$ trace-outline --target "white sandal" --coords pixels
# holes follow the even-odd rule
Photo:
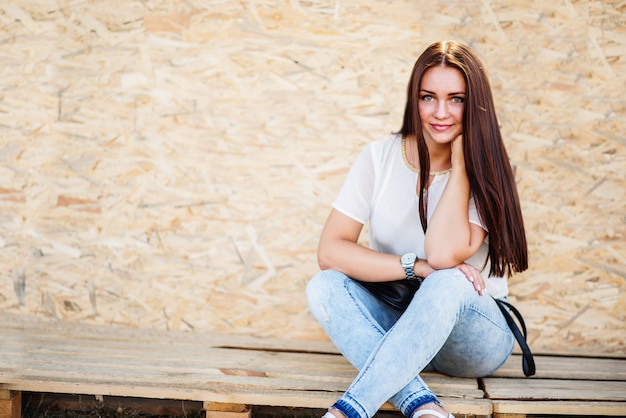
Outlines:
[[[438,418],[454,418],[454,416],[450,413],[446,416],[442,414],[441,413],[431,409],[424,409],[422,410],[416,410],[413,414],[411,418],[418,418],[424,415],[432,415]]]

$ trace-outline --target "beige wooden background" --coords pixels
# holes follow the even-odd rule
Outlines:
[[[363,146],[399,128],[409,73],[418,54],[432,41],[455,38],[473,46],[487,64],[509,153],[517,169],[531,252],[531,270],[510,280],[513,299],[527,317],[534,351],[625,356],[626,276],[626,6],[619,0],[470,0],[466,1],[194,0],[16,0],[0,4],[0,310],[66,321],[307,339],[326,338],[308,312],[303,289],[316,270],[315,250],[322,223],[352,161]]]

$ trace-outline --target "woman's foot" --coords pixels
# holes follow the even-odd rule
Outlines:
[[[454,416],[446,411],[445,409],[433,402],[433,403],[426,404],[421,406],[416,410],[414,412],[411,418],[454,418]]]
[[[340,411],[338,409],[332,408],[331,408],[324,414],[322,418],[346,418],[344,414]]]

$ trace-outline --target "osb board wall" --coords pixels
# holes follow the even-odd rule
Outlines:
[[[326,338],[308,312],[304,295],[305,283],[317,270],[315,251],[320,229],[350,164],[364,145],[399,129],[409,71],[418,54],[432,41],[454,38],[472,45],[487,64],[510,157],[516,166],[530,244],[531,269],[510,280],[512,298],[526,316],[534,351],[623,356],[625,352],[626,274],[626,136],[625,107],[626,7],[622,1],[400,1],[252,0],[248,1],[172,0],[49,1],[19,0],[0,4],[0,309],[54,320],[306,339]]]

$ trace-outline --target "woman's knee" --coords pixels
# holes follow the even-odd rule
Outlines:
[[[308,300],[324,298],[328,297],[332,288],[335,286],[338,279],[339,272],[331,270],[324,270],[319,272],[311,278],[306,287],[306,292]]]
[[[428,276],[423,285],[427,285],[436,288],[437,292],[442,292],[448,295],[458,295],[460,296],[473,295],[475,292],[473,285],[467,279],[464,273],[460,270],[456,268],[452,268],[448,269],[438,270]]]
[[[509,357],[513,349],[514,338],[508,333],[494,327],[483,332],[476,332],[474,336],[475,342],[470,338],[450,338],[431,362],[436,371],[452,376],[465,377],[483,377],[489,375],[502,366]],[[489,342],[484,345],[484,341]]]
[[[346,276],[337,271],[331,270],[323,270],[316,274],[308,283],[306,289],[306,293],[309,309],[313,315],[315,317],[319,320],[323,318],[324,314],[327,310],[326,307],[331,304],[333,295],[337,294],[337,287],[342,285]]]

